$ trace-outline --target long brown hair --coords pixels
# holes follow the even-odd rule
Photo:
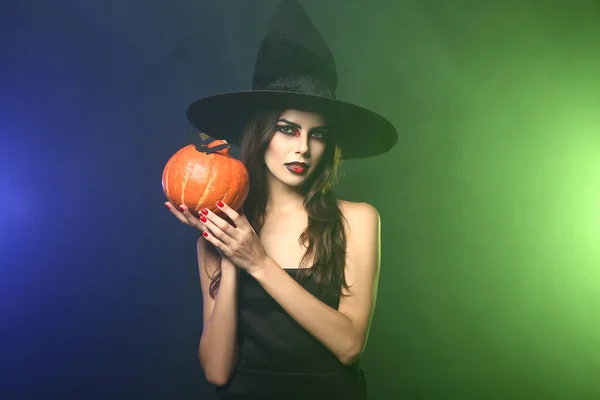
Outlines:
[[[304,207],[308,215],[308,225],[299,238],[299,243],[307,248],[302,258],[297,276],[301,283],[312,276],[320,289],[322,295],[328,294],[336,296],[344,295],[342,288],[349,289],[344,272],[346,257],[346,241],[345,220],[333,190],[339,176],[339,168],[341,164],[341,149],[336,145],[334,135],[328,134],[325,152],[316,170],[302,188],[305,197]],[[243,211],[256,232],[259,233],[263,225],[266,211],[267,195],[266,166],[264,162],[264,155],[276,128],[277,121],[284,110],[266,110],[254,116],[245,127],[241,143],[241,160],[246,166],[249,172],[250,188],[248,197],[243,206]],[[220,280],[220,269],[212,278],[210,286],[210,295],[215,298]],[[313,265],[306,267],[311,260]]]

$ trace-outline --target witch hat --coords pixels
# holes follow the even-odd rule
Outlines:
[[[323,113],[326,117],[336,143],[341,147],[343,159],[365,158],[378,155],[388,151],[397,143],[398,135],[393,125],[381,115],[359,106],[336,99],[337,72],[334,58],[328,46],[300,4],[295,0],[283,0],[279,5],[266,36],[261,42],[255,65],[252,90],[224,93],[206,97],[191,104],[187,111],[187,119],[199,130],[234,145],[239,145],[245,125],[259,111],[267,109],[297,109]]]

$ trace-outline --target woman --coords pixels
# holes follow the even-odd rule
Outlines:
[[[387,120],[371,111],[334,99],[337,78],[331,53],[299,4],[294,1],[284,1],[278,9],[271,30],[261,44],[255,69],[253,90],[212,96],[194,103],[188,111],[188,118],[199,129],[241,145],[241,157],[250,174],[250,192],[242,210],[234,210],[222,201],[217,204],[227,220],[205,209],[197,219],[185,208],[178,210],[168,203],[167,207],[183,222],[202,231],[197,244],[199,270],[204,304],[203,331],[199,346],[200,361],[208,381],[217,386],[218,397],[222,399],[262,398],[366,399],[366,383],[358,361],[367,339],[376,296],[379,267],[379,215],[374,207],[366,203],[354,203],[337,199],[332,190],[341,159],[373,156],[390,150],[398,139],[395,130]]]

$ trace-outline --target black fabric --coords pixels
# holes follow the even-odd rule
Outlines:
[[[343,159],[371,157],[387,152],[396,145],[399,137],[395,128],[385,117],[365,108],[336,99],[337,71],[334,58],[328,46],[300,4],[295,0],[283,0],[279,5],[266,36],[261,42],[256,60],[251,90],[217,94],[196,101],[188,107],[187,117],[194,127],[211,136],[227,140],[229,144],[238,145],[248,120],[260,111],[267,109],[285,110],[294,108],[323,113],[336,137],[336,143],[341,147]]]
[[[217,398],[221,400],[242,399],[332,399],[363,400],[367,399],[365,378],[358,361],[351,366],[344,366],[332,353],[288,315],[254,279],[241,270],[239,284],[239,322],[238,326],[239,356],[238,363],[232,377],[226,386],[217,388]],[[317,285],[310,278],[303,286],[311,293],[333,308],[338,309],[339,297],[319,296]],[[297,269],[285,269],[292,277],[296,279]]]
[[[270,26],[267,34],[261,43],[257,56],[253,78],[253,89],[269,89],[269,85],[282,77],[298,75],[309,75],[322,82],[328,87],[330,93],[334,93],[337,87],[337,72],[334,58],[328,46],[300,4],[295,0],[285,0],[280,3]]]
[[[254,114],[266,109],[276,109],[283,110],[292,108],[323,113],[327,117],[329,125],[337,143],[341,147],[343,159],[356,159],[376,156],[388,151],[396,145],[398,136],[394,127],[388,120],[369,110],[356,105],[325,97],[295,92],[252,90],[219,94],[199,100],[192,104],[188,110],[187,116],[190,122],[201,131],[213,137],[225,140],[232,145],[239,146],[242,133],[247,122]]]
[[[335,99],[335,92],[331,91],[331,90],[324,81],[316,79],[310,75],[292,75],[288,76],[280,77],[267,85],[266,90],[299,93],[322,97],[330,99]]]

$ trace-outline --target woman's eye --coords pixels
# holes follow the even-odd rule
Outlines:
[[[277,130],[285,134],[295,134],[295,132],[291,127],[284,125],[279,125]]]
[[[299,131],[295,128],[287,125],[277,125],[277,131],[287,135],[292,135],[297,136],[299,135]],[[310,133],[311,137],[312,137],[319,140],[323,140],[327,136],[327,132],[325,131],[314,131]]]
[[[324,139],[326,136],[326,132],[320,131],[316,131],[312,133],[312,136],[316,138],[317,139]]]

